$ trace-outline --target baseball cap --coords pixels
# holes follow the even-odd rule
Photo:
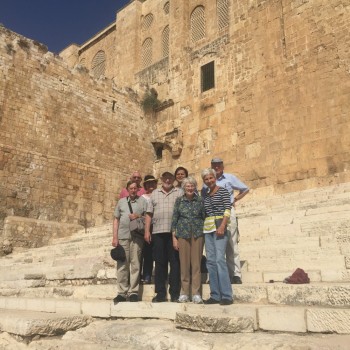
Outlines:
[[[211,163],[223,163],[223,160],[221,158],[215,157],[217,158],[213,158],[211,161]]]

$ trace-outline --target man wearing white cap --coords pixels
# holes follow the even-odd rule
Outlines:
[[[216,174],[216,182],[218,186],[226,188],[230,192],[232,206],[230,220],[230,225],[229,229],[230,233],[230,238],[227,245],[226,252],[226,259],[230,277],[231,283],[236,284],[242,284],[241,275],[241,270],[239,253],[238,246],[238,227],[234,207],[236,202],[244,197],[249,191],[249,187],[235,176],[224,172],[224,166],[222,158],[213,158],[211,161],[211,168],[215,170]],[[238,191],[238,195],[234,196],[234,191]],[[202,190],[205,191],[205,185]]]

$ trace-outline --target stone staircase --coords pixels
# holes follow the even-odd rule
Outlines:
[[[264,198],[254,198],[254,194],[237,208],[241,238],[240,246],[243,274],[243,285],[234,285],[235,304],[231,306],[203,305],[168,303],[153,304],[149,302],[154,294],[154,285],[141,286],[142,302],[113,304],[112,300],[116,293],[116,278],[115,263],[110,257],[112,230],[111,224],[80,231],[69,238],[54,239],[51,246],[19,251],[0,259],[0,330],[25,336],[40,334],[52,335],[88,324],[94,318],[153,318],[174,320],[176,326],[209,332],[251,332],[260,330],[290,332],[329,332],[350,334],[350,183],[324,188]],[[298,267],[302,268],[309,274],[311,284],[291,285],[280,282]],[[203,298],[209,297],[209,285],[203,284]],[[29,322],[19,322],[31,318],[34,325],[27,327]],[[52,329],[44,328],[48,323],[52,325]],[[70,327],[60,325],[59,319]]]

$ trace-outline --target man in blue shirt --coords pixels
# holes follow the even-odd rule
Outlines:
[[[216,182],[218,186],[226,188],[230,192],[232,206],[231,211],[229,232],[230,230],[230,238],[229,238],[226,250],[226,259],[231,281],[234,284],[242,284],[241,275],[241,270],[239,253],[238,246],[238,228],[235,211],[235,203],[242,198],[249,192],[249,187],[235,176],[224,172],[224,166],[222,158],[213,158],[211,161],[211,168],[215,170],[216,174]],[[238,191],[238,195],[234,196],[234,191]],[[203,191],[207,190],[205,185],[202,190]]]

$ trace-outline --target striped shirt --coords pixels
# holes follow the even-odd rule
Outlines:
[[[181,191],[177,188],[174,187],[170,192],[166,192],[161,188],[154,190],[151,195],[150,200],[147,206],[147,213],[152,213],[153,215],[152,219],[153,229],[153,234],[171,232],[172,214],[173,216],[174,205],[177,197],[181,196]]]
[[[206,217],[204,225],[204,233],[214,232],[216,229],[215,223],[215,219],[226,217],[230,217],[231,205],[230,195],[228,191],[223,187],[219,187],[216,193],[212,196],[205,192],[204,201],[204,205]]]

